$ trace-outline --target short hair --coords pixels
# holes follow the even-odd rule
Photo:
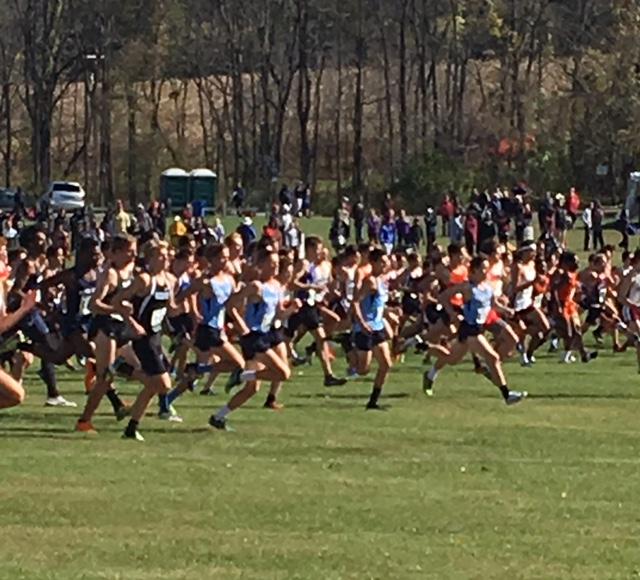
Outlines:
[[[305,239],[305,250],[313,249],[317,249],[319,246],[323,244],[323,239],[317,236],[310,236]]]
[[[480,269],[487,260],[487,258],[484,254],[480,254],[474,257],[473,257],[470,263],[470,270],[474,271]]]
[[[377,262],[387,255],[385,251],[379,248],[375,248],[370,252],[369,257],[370,262]]]
[[[130,235],[126,234],[118,234],[113,237],[111,244],[111,251],[115,253],[126,249],[132,245],[136,243],[136,238]]]

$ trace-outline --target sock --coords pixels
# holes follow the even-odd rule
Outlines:
[[[125,435],[128,436],[134,436],[137,430],[138,425],[138,421],[131,419],[128,424],[125,430]]]
[[[434,365],[429,371],[428,370],[427,376],[430,381],[434,381],[437,378],[438,372]]]
[[[41,368],[39,374],[46,386],[47,390],[47,398],[55,398],[60,395],[56,383],[55,366],[50,362],[41,361]]]
[[[376,405],[380,396],[382,391],[382,387],[373,387],[368,404],[371,405]]]
[[[177,388],[173,388],[166,396],[167,410],[168,412],[169,408],[177,398],[181,396],[183,394]]]
[[[229,405],[224,405],[215,415],[215,419],[219,420],[223,420],[230,414],[231,410],[228,406]]]
[[[267,395],[266,404],[268,405],[272,404],[276,402],[276,396],[270,393]]]
[[[255,381],[257,377],[257,371],[255,370],[245,370],[240,373],[240,378],[243,382],[254,381]]]
[[[204,374],[212,372],[214,368],[212,364],[202,364],[198,363],[196,367],[196,372],[201,375]]]
[[[159,406],[159,413],[163,414],[168,413],[169,413],[169,404],[167,400],[168,399],[168,395],[160,395],[158,396]]]
[[[478,370],[482,368],[482,365],[480,360],[478,356],[477,355],[473,355],[472,357],[475,371],[476,370]]]
[[[509,390],[507,386],[505,385],[503,385],[499,387],[501,393],[504,399],[507,400],[509,395]]]
[[[106,396],[113,407],[114,411],[117,411],[124,406],[124,405],[118,394],[118,392],[114,389],[110,389],[106,392]]]

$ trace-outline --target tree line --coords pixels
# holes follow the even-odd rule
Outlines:
[[[0,164],[6,186],[20,184],[39,191],[53,178],[73,178],[83,182],[95,201],[105,203],[120,195],[135,203],[156,193],[158,175],[166,166],[207,167],[216,170],[226,191],[239,181],[256,190],[269,191],[276,180],[297,179],[334,192],[372,193],[392,187],[416,204],[448,188],[484,187],[524,180],[537,189],[563,189],[573,184],[594,194],[621,195],[627,172],[635,168],[640,144],[635,127],[639,116],[640,38],[638,0],[229,0],[0,0]]]

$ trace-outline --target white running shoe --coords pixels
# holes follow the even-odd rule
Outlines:
[[[181,423],[184,421],[178,414],[176,410],[173,405],[170,405],[169,412],[159,413],[158,417],[162,420],[166,420],[170,422]]]
[[[508,397],[504,402],[509,406],[511,406],[519,403],[523,401],[529,394],[525,391],[521,392],[517,391],[509,391]]]
[[[59,395],[60,396],[48,398],[45,402],[45,406],[52,407],[62,407],[75,408],[77,407],[77,403],[67,400],[63,397]]]
[[[140,432],[136,430],[134,434],[135,435],[127,435],[126,432],[122,435],[122,439],[126,439],[133,440],[141,442],[145,441],[144,437],[140,434]]]

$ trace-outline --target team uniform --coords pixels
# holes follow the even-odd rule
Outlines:
[[[246,305],[244,320],[250,332],[240,338],[240,344],[245,361],[254,359],[257,355],[273,348],[274,342],[282,338],[274,332],[273,325],[279,306],[284,298],[281,286],[278,281],[261,283],[260,300]]]
[[[370,351],[376,346],[387,340],[387,334],[385,329],[384,316],[385,308],[389,298],[389,290],[387,281],[379,277],[376,280],[376,291],[366,296],[360,303],[360,307],[364,321],[371,329],[371,333],[365,331],[360,322],[356,321],[354,325],[354,340],[356,349],[362,351]]]
[[[145,331],[145,335],[132,340],[132,346],[144,373],[149,376],[157,376],[168,372],[168,365],[162,349],[162,330],[171,298],[171,291],[167,283],[159,283],[155,275],[151,280],[151,284],[148,292],[144,297],[136,296],[133,302],[135,319]]]

